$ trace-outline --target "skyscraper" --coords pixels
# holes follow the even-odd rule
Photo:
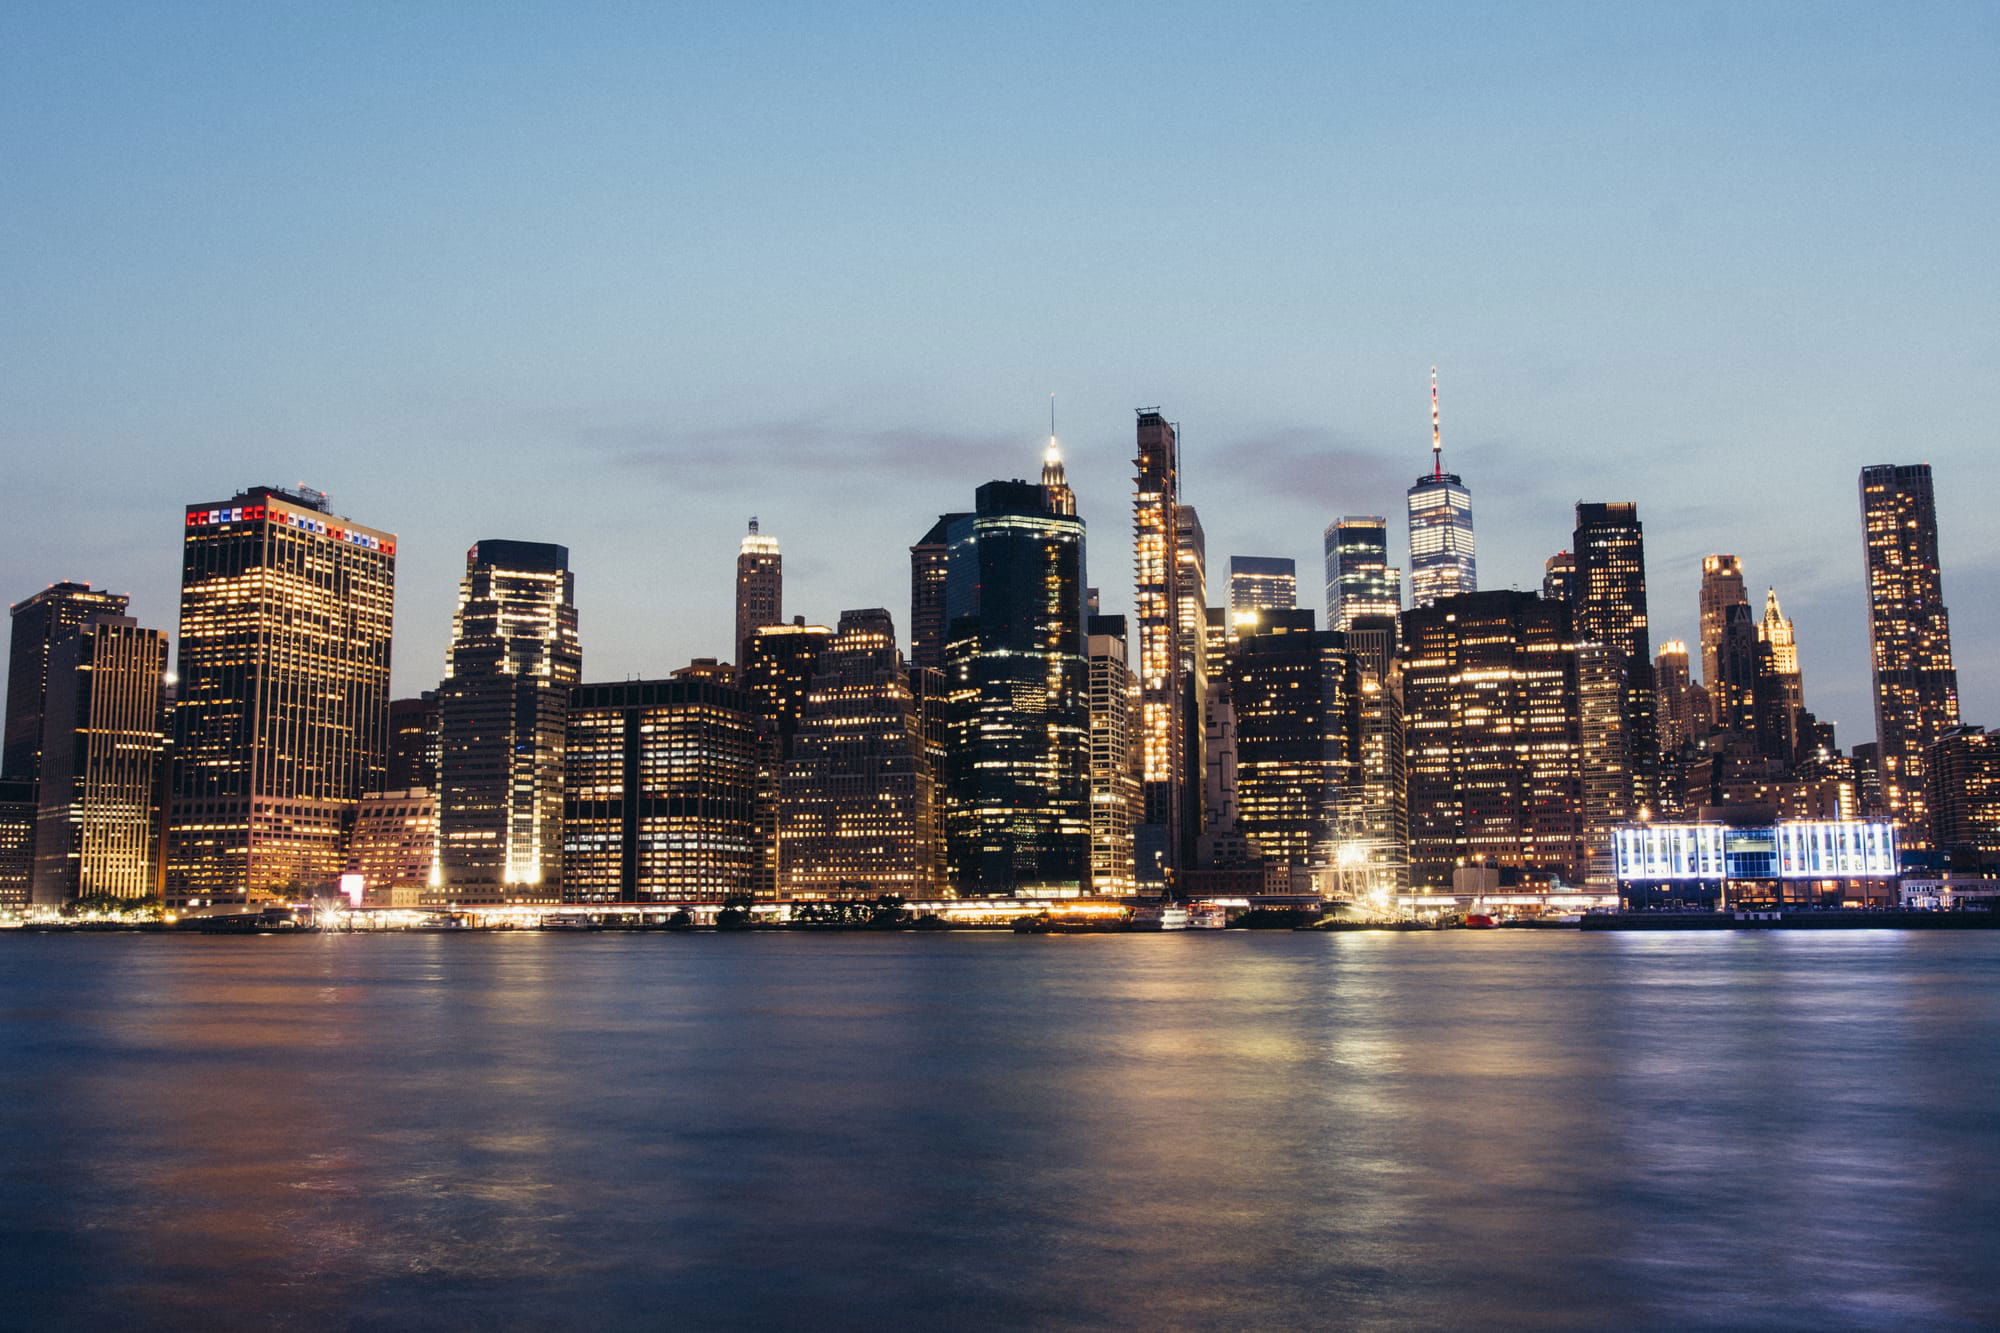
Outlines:
[[[1678,750],[1695,737],[1688,646],[1683,640],[1668,640],[1661,644],[1655,660],[1655,686],[1658,699],[1658,725],[1660,745],[1663,753]]]
[[[756,860],[752,826],[756,735],[743,692],[712,679],[688,678],[579,685],[570,691],[565,713],[566,739],[562,752],[561,896],[567,904],[715,903],[750,891]]]
[[[1340,632],[1315,630],[1310,609],[1273,610],[1264,623],[1242,637],[1230,662],[1229,689],[1235,715],[1237,756],[1236,787],[1239,826],[1266,860],[1322,870],[1332,863],[1336,841],[1360,815],[1361,728],[1359,672]]]
[[[11,638],[3,748],[0,752],[0,777],[32,781],[37,778],[49,653],[55,642],[94,615],[125,615],[129,599],[124,595],[93,590],[88,583],[59,582],[27,598],[11,607]]]
[[[953,564],[948,601],[965,611],[953,617],[945,663],[951,693],[947,833],[952,880],[960,893],[1078,893],[1089,879],[1090,825],[1088,802],[1089,695],[1084,633],[1084,525],[1080,518],[1053,511],[1049,487],[1022,481],[993,481],[978,489],[969,565]]]
[[[1091,834],[1091,890],[1098,895],[1130,895],[1135,889],[1133,826],[1139,802],[1139,787],[1133,747],[1132,711],[1136,689],[1128,657],[1125,616],[1092,615],[1088,619],[1089,701],[1089,791]]]
[[[1230,611],[1236,612],[1292,608],[1296,606],[1296,565],[1291,558],[1231,556],[1229,562],[1229,581]]]
[[[320,492],[259,486],[224,501],[186,507],[168,846],[167,895],[170,902],[235,901],[313,891],[331,884],[345,863],[344,829],[362,794],[381,787],[385,769],[396,550],[396,536],[335,515]]]
[[[1553,554],[1545,560],[1542,586],[1542,596],[1547,599],[1568,603],[1573,601],[1575,593],[1576,570],[1575,555],[1566,550]]]
[[[1947,730],[1931,745],[1927,766],[1936,847],[1949,851],[1969,850],[1987,859],[2000,856],[2000,735],[1978,726],[1960,726]]]
[[[1614,813],[1613,824],[1658,805],[1659,752],[1656,711],[1658,704],[1652,666],[1642,523],[1632,502],[1578,503],[1573,538],[1576,568],[1573,590],[1573,626],[1578,642],[1601,644],[1615,656],[1605,667],[1620,676],[1622,756],[1598,755],[1594,762],[1617,762],[1622,793]],[[1607,848],[1611,824],[1605,824],[1600,845],[1593,841],[1593,853]]]
[[[1470,495],[1459,476],[1441,470],[1441,434],[1435,366],[1431,384],[1433,472],[1420,477],[1407,494],[1412,599],[1417,606],[1428,606],[1440,599],[1476,590],[1476,551]]]
[[[952,537],[969,542],[971,514],[965,513],[943,514],[918,543],[910,547],[912,582],[910,666],[941,670],[948,624],[946,597]]]
[[[33,901],[53,907],[82,896],[149,897],[156,890],[161,764],[164,752],[161,698],[168,657],[167,637],[122,615],[95,615],[54,643],[48,657]]]
[[[557,886],[562,842],[564,754],[569,693],[581,680],[581,657],[573,581],[565,546],[489,538],[468,550],[440,697],[439,843],[444,886],[456,902],[550,897]]]
[[[1178,548],[1178,452],[1176,431],[1156,409],[1140,409],[1137,414],[1134,509],[1135,607],[1139,685],[1139,743],[1144,815],[1135,836],[1138,877],[1142,885],[1160,888],[1166,872],[1181,865],[1186,773],[1188,764],[1186,686],[1180,664],[1182,569]]]
[[[1754,725],[1760,748],[1766,756],[1790,764],[1798,757],[1802,743],[1805,714],[1802,681],[1793,622],[1784,615],[1774,589],[1768,589],[1764,615],[1757,628],[1757,663],[1753,695]]]
[[[1740,680],[1748,680],[1740,665],[1734,673],[1725,668],[1723,643],[1731,605],[1748,606],[1740,559],[1733,554],[1719,553],[1703,557],[1699,602],[1702,679],[1711,696],[1718,728],[1735,729],[1738,717],[1747,717],[1749,702],[1734,698],[1733,687],[1726,683],[1732,674]]]
[[[736,570],[735,599],[735,635],[731,649],[731,657],[740,663],[746,640],[760,627],[782,623],[782,556],[776,538],[760,534],[758,518],[752,517],[740,544]]]
[[[1920,849],[1931,845],[1926,768],[1928,748],[1945,732],[1959,725],[1959,701],[1947,610],[1943,599],[1935,501],[1929,464],[1868,466],[1861,471],[1860,485],[1870,612],[1870,637],[1882,795],[1903,846]]]
[[[1569,604],[1514,591],[1491,591],[1405,612],[1402,626],[1408,791],[1413,882],[1447,888],[1455,866],[1482,862],[1554,873],[1572,880],[1583,869],[1577,667]]]
[[[792,624],[762,627],[746,640],[740,678],[757,730],[756,790],[754,819],[758,858],[754,892],[760,898],[776,897],[779,841],[778,808],[781,781],[807,707],[823,653],[835,634],[830,627],[804,624],[802,616]]]
[[[1358,616],[1398,616],[1402,610],[1401,569],[1388,564],[1387,520],[1381,516],[1349,515],[1328,526],[1323,535],[1326,575],[1326,610],[1328,627],[1346,632]]]
[[[904,675],[891,615],[882,608],[843,611],[833,638],[824,646],[779,788],[777,885],[782,894],[870,898],[885,894],[921,896],[938,888],[934,833],[935,795],[917,703]]]
[[[419,788],[434,792],[436,788],[441,738],[437,692],[426,690],[417,697],[390,701],[389,710],[389,743],[385,788],[393,792]]]

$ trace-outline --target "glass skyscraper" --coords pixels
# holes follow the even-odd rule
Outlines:
[[[485,539],[468,550],[454,622],[446,676],[440,687],[439,843],[444,885],[457,902],[551,897],[557,882],[560,862],[566,712],[571,689],[580,681],[581,661],[573,580],[562,545]]]
[[[1402,570],[1388,563],[1387,519],[1379,516],[1346,515],[1327,527],[1323,535],[1326,580],[1325,593],[1328,626],[1346,632],[1359,616],[1398,616],[1402,609]]]

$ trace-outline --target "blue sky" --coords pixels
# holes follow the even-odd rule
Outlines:
[[[1231,553],[1296,556],[1316,607],[1319,531],[1340,512],[1401,512],[1402,490],[1428,462],[1427,370],[1441,366],[1447,459],[1475,491],[1483,586],[1534,586],[1580,499],[1637,499],[1646,525],[1655,638],[1693,637],[1700,554],[1735,550],[1757,592],[1774,583],[1798,623],[1808,703],[1853,742],[1870,734],[1856,472],[1866,462],[1932,461],[1968,720],[1994,722],[2000,538],[1986,516],[1999,397],[2000,8],[1660,7],[1005,6],[64,6],[17,3],[0,11],[0,426],[11,521],[0,532],[0,597],[72,577],[131,592],[142,621],[174,626],[180,505],[265,480],[324,488],[341,513],[400,533],[397,689],[435,682],[463,548],[485,536],[566,542],[576,568],[588,676],[616,679],[727,653],[735,540],[753,512],[786,548],[787,611],[830,623],[843,607],[882,604],[907,620],[907,543],[991,476],[1033,475],[1053,391],[1108,610],[1128,605],[1131,409],[1158,404],[1183,426],[1185,489],[1203,514],[1218,575]]]

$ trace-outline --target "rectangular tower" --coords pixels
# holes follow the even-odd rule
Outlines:
[[[1931,846],[1926,752],[1941,735],[1960,724],[1959,702],[1947,609],[1943,598],[1936,511],[1930,465],[1875,465],[1862,469],[1860,479],[1880,781],[1887,814],[1896,824],[1901,845],[1919,850]]]
[[[1356,618],[1366,616],[1396,617],[1402,611],[1401,570],[1387,563],[1387,520],[1381,516],[1349,515],[1328,526],[1323,535],[1326,571],[1326,602],[1328,627],[1346,632]]]
[[[92,589],[88,583],[60,582],[36,593],[11,607],[11,638],[4,731],[4,750],[0,750],[0,777],[32,781],[37,778],[49,654],[55,642],[94,615],[125,615],[128,597]]]
[[[56,642],[49,654],[36,844],[33,901],[53,908],[78,897],[147,898],[156,891],[161,763],[164,755],[161,698],[168,657],[167,635],[122,616],[94,616]]]
[[[178,674],[168,840],[167,895],[169,902],[215,902],[291,896],[331,886],[344,864],[344,829],[362,795],[381,788],[385,767],[396,553],[396,536],[333,514],[323,493],[255,486],[225,501],[190,505],[185,510]]]
[[[1123,616],[1092,615],[1088,620],[1090,753],[1091,889],[1094,894],[1118,896],[1135,892],[1133,825],[1140,798],[1132,741],[1132,712],[1136,680],[1129,666],[1126,620]]]
[[[1292,558],[1231,556],[1229,562],[1229,608],[1232,613],[1251,611],[1294,608],[1296,604],[1296,566]]]
[[[1157,891],[1164,883],[1166,872],[1180,866],[1186,773],[1188,764],[1184,675],[1180,666],[1182,567],[1178,549],[1178,450],[1175,430],[1156,409],[1142,409],[1137,413],[1134,516],[1135,615],[1139,685],[1138,737],[1144,812],[1135,836],[1138,882]]]

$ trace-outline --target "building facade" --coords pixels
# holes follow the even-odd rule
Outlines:
[[[1245,556],[1231,556],[1229,562],[1229,605],[1232,612],[1291,609],[1297,605],[1296,562],[1288,558]]]
[[[1274,611],[1266,622],[1241,638],[1230,661],[1229,688],[1235,719],[1237,824],[1265,860],[1313,870],[1330,867],[1344,835],[1357,834],[1361,803],[1361,683],[1359,670],[1340,632],[1316,630],[1312,611]]]
[[[1962,725],[1947,731],[1932,744],[1926,761],[1934,847],[1946,851],[1969,851],[1981,858],[2000,858],[2000,736],[1982,727]]]
[[[158,889],[161,771],[164,758],[162,689],[168,661],[167,636],[120,615],[93,616],[54,644],[48,657],[32,900],[51,908],[80,897],[148,898]]]
[[[780,784],[805,714],[822,657],[835,632],[827,626],[806,625],[800,617],[793,624],[763,627],[746,639],[740,682],[757,727],[756,791],[754,815],[758,860],[753,892],[759,899],[777,896],[779,832],[778,817]]]
[[[396,536],[333,514],[323,493],[255,486],[225,501],[186,507],[166,879],[168,902],[205,904],[291,896],[330,888],[344,865],[346,826],[363,794],[380,789],[385,775]]]
[[[566,709],[581,676],[581,656],[573,578],[566,548],[553,544],[488,539],[467,551],[444,679],[439,688],[441,751],[438,780],[440,860],[444,886],[455,902],[549,900],[556,892],[563,840]]]
[[[437,857],[438,813],[436,793],[426,788],[392,789],[364,796],[358,806],[345,874],[358,877],[364,905],[373,907],[416,908],[436,898],[441,882]]]
[[[872,898],[887,894],[918,897],[938,890],[936,784],[930,765],[919,706],[903,669],[892,618],[886,609],[872,608],[844,611],[835,632],[822,651],[780,784],[777,817],[777,886],[785,896]]]
[[[1091,615],[1088,620],[1089,719],[1090,889],[1097,895],[1126,896],[1136,891],[1133,827],[1141,800],[1133,743],[1133,714],[1137,681],[1130,667],[1125,616]]]
[[[1862,469],[1860,483],[1880,784],[1887,815],[1896,826],[1903,847],[1926,848],[1930,841],[1927,759],[1930,745],[1960,723],[1958,686],[1952,653],[1949,617],[1943,597],[1935,501],[1929,464],[1872,466]]]
[[[1406,756],[1413,884],[1449,887],[1455,867],[1483,864],[1552,873],[1574,883],[1583,871],[1577,668],[1569,605],[1529,593],[1494,591],[1467,595],[1406,612],[1403,619]]]
[[[684,678],[581,685],[571,690],[567,706],[561,841],[561,896],[564,903],[584,905],[715,903],[751,892],[757,862],[753,825],[757,733],[742,691],[710,679]]]

